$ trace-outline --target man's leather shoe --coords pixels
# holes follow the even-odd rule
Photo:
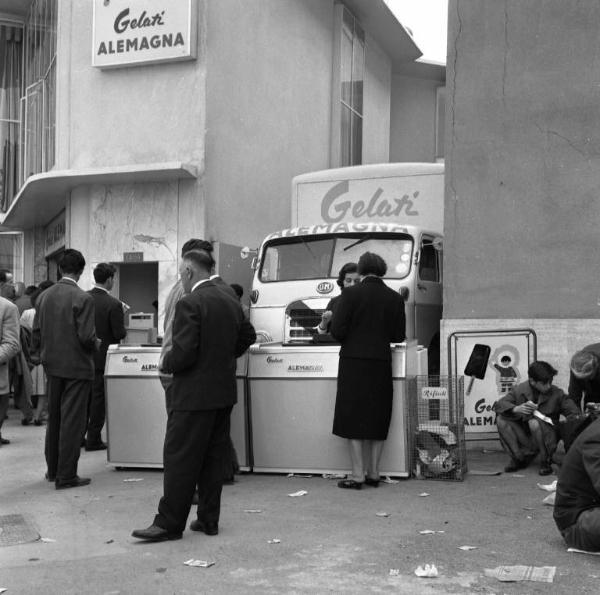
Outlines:
[[[75,478],[67,480],[56,480],[55,484],[56,490],[63,489],[79,487],[87,485],[91,483],[91,478],[83,478],[76,476]]]
[[[10,440],[3,438],[0,435],[0,445],[5,445],[10,444]]]
[[[364,482],[360,482],[350,479],[346,479],[339,481],[337,484],[338,487],[344,489],[353,489],[358,490],[362,489],[363,485]]]
[[[218,534],[218,524],[215,522],[204,522],[198,519],[189,524],[192,531],[203,532],[207,535],[213,536]]]
[[[181,539],[182,537],[182,533],[172,533],[167,530],[152,524],[148,528],[135,530],[132,532],[132,536],[139,539],[152,542],[156,542]]]
[[[86,443],[85,448],[86,451],[95,451],[106,450],[107,448],[107,444],[102,442],[99,443],[89,444]]]

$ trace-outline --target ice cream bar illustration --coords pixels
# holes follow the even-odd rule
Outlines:
[[[466,395],[470,394],[475,378],[480,379],[484,379],[491,350],[490,346],[482,344],[475,344],[467,364],[464,370],[464,375],[470,377],[470,379],[466,391]]]

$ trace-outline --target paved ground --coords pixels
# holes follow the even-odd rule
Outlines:
[[[539,478],[535,466],[517,475],[481,476],[467,474],[464,482],[421,480],[406,480],[358,492],[339,490],[333,481],[317,477],[305,478],[250,474],[240,476],[234,485],[225,487],[220,534],[214,538],[186,531],[182,540],[156,544],[142,544],[130,536],[131,530],[150,525],[161,493],[162,472],[150,470],[114,470],[106,465],[105,452],[81,453],[80,474],[94,478],[90,487],[59,491],[44,480],[43,443],[44,428],[20,426],[18,412],[12,410],[2,432],[13,443],[0,448],[0,515],[23,514],[44,538],[55,540],[0,547],[0,587],[7,588],[6,595],[37,593],[63,594],[306,593],[599,593],[600,558],[567,553],[551,517],[551,508],[541,503],[547,493],[536,487],[537,482],[550,483],[555,477]],[[554,583],[502,583],[484,576],[483,569],[516,564],[557,567]],[[505,458],[500,452],[483,453],[469,452],[470,470],[501,469]],[[440,576],[435,579],[420,579],[413,574],[416,567],[426,563],[436,563]],[[192,558],[215,561],[211,568],[192,568],[182,563]],[[287,494],[307,489],[308,495],[292,498]],[[478,547],[470,552],[457,549],[464,544]],[[444,532],[431,535],[418,534],[426,529]],[[390,576],[390,569],[398,569],[399,576]],[[376,516],[377,512],[389,512],[389,517]],[[143,481],[126,482],[129,477]],[[269,544],[275,538],[282,542]]]

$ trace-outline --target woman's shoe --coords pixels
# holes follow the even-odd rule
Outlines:
[[[338,482],[338,487],[344,489],[354,489],[358,490],[362,489],[363,483],[364,482],[358,482],[354,480],[350,479],[346,479]]]
[[[379,486],[380,480],[379,478],[377,479],[366,477],[364,483],[368,486],[377,488]]]

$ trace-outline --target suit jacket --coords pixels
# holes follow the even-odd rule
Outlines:
[[[36,303],[36,312],[32,334],[32,355],[38,354],[47,374],[53,376],[72,379],[94,379],[94,352],[96,348],[94,301],[92,297],[73,282],[63,278],[59,282],[45,290],[39,297]]]
[[[598,454],[600,450],[600,420],[596,420],[577,437],[566,454],[559,472],[554,509],[554,518],[558,528],[562,531],[575,523],[580,513],[587,509],[600,506],[600,458]]]
[[[19,353],[20,349],[19,330],[19,321],[18,308],[8,299],[0,297],[0,395],[9,393],[9,370],[8,362]]]
[[[94,352],[95,371],[103,371],[106,363],[106,356],[109,345],[117,343],[126,336],[126,332],[124,324],[124,314],[121,302],[103,289],[94,288],[86,292],[91,295],[94,301],[95,311],[95,324],[96,334],[101,340],[101,344],[98,350]]]
[[[173,410],[183,411],[221,409],[237,403],[236,376],[236,359],[255,341],[256,335],[253,327],[244,317],[239,302],[229,297],[209,279],[196,287],[192,293],[182,297],[176,306],[173,327],[172,349],[164,355],[163,364],[165,371],[174,373],[171,405]]]
[[[548,393],[544,394],[535,391],[528,380],[516,386],[512,387],[506,395],[494,403],[494,411],[499,414],[508,419],[523,420],[525,417],[512,411],[514,407],[525,403],[530,400],[538,405],[538,411],[544,415],[551,418],[556,428],[558,427],[560,414],[570,417],[576,416],[581,413],[573,401],[566,396],[563,390],[553,385]]]
[[[368,276],[361,283],[345,289],[339,297],[331,322],[330,331],[333,336],[342,343],[339,357],[346,357],[366,359],[391,360],[390,343],[401,342],[405,340],[405,316],[404,301],[398,293],[387,287],[381,278]]]

